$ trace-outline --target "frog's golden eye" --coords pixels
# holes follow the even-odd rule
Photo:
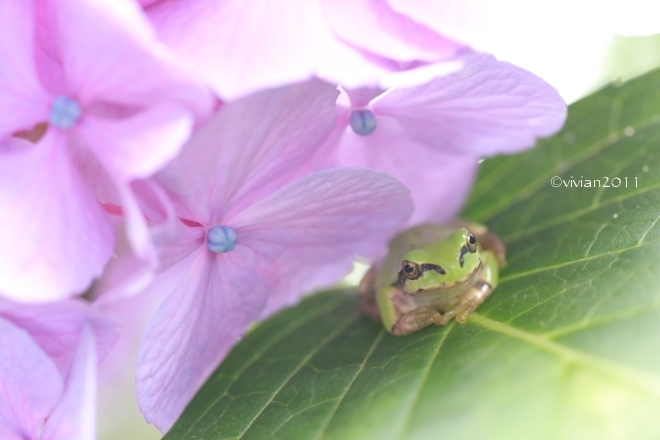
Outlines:
[[[418,264],[406,260],[402,262],[402,270],[407,279],[415,279],[419,277],[420,275],[420,269]]]
[[[466,245],[469,251],[473,253],[474,252],[476,252],[477,248],[477,243],[476,239],[473,234],[469,233],[466,237]]]

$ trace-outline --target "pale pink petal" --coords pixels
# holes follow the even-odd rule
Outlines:
[[[111,203],[118,206],[121,204],[121,199],[117,190],[115,182],[104,165],[89,146],[87,140],[75,135],[67,136],[68,149],[71,159],[83,180],[94,195],[101,203]]]
[[[205,248],[201,248],[181,281],[155,314],[148,326],[139,352],[136,371],[137,396],[140,408],[147,421],[153,423],[163,432],[169,429],[200,386],[247,328],[249,324],[259,316],[269,291],[268,287],[254,275],[254,271],[262,269],[258,265],[262,264],[249,248],[244,247],[222,255],[212,255]]]
[[[146,219],[140,209],[139,204],[131,190],[129,184],[119,183],[117,187],[120,193],[122,210],[126,218],[126,233],[128,240],[135,252],[138,258],[147,261],[152,268],[158,267],[158,259],[156,250],[152,242]]]
[[[97,419],[100,438],[115,437],[119,426],[129,426],[125,423],[134,420],[139,411],[135,395],[135,380],[134,376],[135,362],[141,338],[147,323],[158,307],[180,280],[183,274],[177,265],[175,273],[171,270],[159,275],[149,287],[136,295],[131,292],[124,294],[113,290],[108,297],[103,295],[93,304],[105,312],[120,316],[122,323],[121,336],[106,359],[98,366],[98,376]],[[94,285],[93,296],[98,293]]]
[[[456,73],[437,78],[423,86],[395,89],[375,101],[372,106],[377,122],[380,115],[387,115],[395,118],[410,137],[424,144],[444,151],[484,156],[500,153],[513,153],[532,146],[537,138],[549,136],[561,128],[566,116],[566,105],[556,90],[544,81],[531,73],[506,62],[501,62],[486,54],[471,54],[466,57],[465,67]]]
[[[206,232],[201,226],[190,226],[185,224],[178,220],[174,220],[176,221],[169,227],[160,228],[156,230],[152,230],[152,236],[158,252],[160,265],[160,269],[164,270],[169,268],[190,255],[201,246],[205,244]]]
[[[129,0],[63,0],[52,6],[52,16],[57,19],[60,50],[68,88],[67,93],[75,94],[75,98],[86,105],[95,100],[143,105],[174,101],[191,109],[199,115],[205,115],[213,104],[212,97],[204,87],[192,79],[190,74],[181,69],[179,63],[165,46],[159,43],[151,24],[137,4]]]
[[[49,98],[39,83],[35,68],[33,44],[34,43],[33,6],[31,1],[0,0],[0,97],[0,116],[0,139],[19,130],[29,130],[37,123],[47,119]]]
[[[131,117],[118,120],[109,120],[93,117],[86,118],[79,126],[78,131],[114,180],[125,182],[132,179],[148,177],[175,157],[190,134],[193,123],[191,115],[183,109],[173,105],[165,104],[151,107]]]
[[[140,207],[145,216],[152,222],[160,225],[172,222],[176,219],[176,216],[173,204],[164,190],[154,179],[138,179],[131,182],[131,189],[138,199],[140,204]]]
[[[193,258],[186,258],[174,267],[160,273],[146,286],[138,292],[134,291],[135,285],[120,284],[122,280],[112,286],[110,290],[104,289],[110,284],[104,281],[105,271],[100,282],[93,285],[90,294],[95,298],[92,307],[106,315],[116,316],[121,324],[121,331],[118,339],[109,353],[99,366],[99,373],[108,379],[130,375],[133,383],[133,368],[126,368],[129,363],[134,366],[140,341],[146,325],[164,300],[181,280]],[[113,380],[100,384],[101,388],[112,388],[114,384]],[[126,292],[121,290],[123,286],[127,286]]]
[[[50,358],[64,376],[71,366],[83,329],[88,326],[95,336],[98,359],[104,359],[119,336],[118,320],[112,316],[92,308],[88,302],[76,299],[61,301],[45,304],[27,304],[19,303],[0,298],[0,317],[10,322],[29,333],[33,340]]]
[[[152,261],[155,265],[156,257],[150,240],[145,218],[141,211],[139,204],[132,192],[129,180],[148,177],[176,155],[190,133],[193,123],[191,115],[186,111],[176,106],[164,104],[152,107],[130,118],[118,120],[106,120],[98,118],[87,118],[80,126],[79,133],[93,151],[110,178],[114,181],[121,205],[127,218],[127,233],[130,241],[139,257]]]
[[[317,80],[261,92],[222,107],[210,121],[194,133],[189,141],[182,149],[181,154],[156,176],[156,180],[162,184],[174,201],[179,216],[203,224],[209,224],[232,210],[238,210],[254,201],[258,194],[263,194],[286,183],[289,173],[304,161],[323,140],[333,127],[336,113],[335,102],[338,92],[335,87]]]
[[[185,234],[175,235],[181,231],[175,231],[180,221],[176,216],[174,206],[166,193],[159,184],[152,179],[136,179],[129,183],[119,182],[115,186],[119,194],[120,200],[118,204],[125,221],[122,225],[122,236],[126,236],[131,247],[130,256],[128,250],[120,249],[115,250],[128,258],[118,258],[124,262],[117,266],[114,270],[120,278],[124,278],[122,289],[128,288],[127,283],[132,284],[140,278],[142,283],[152,276],[156,268],[165,269],[163,262],[159,257],[152,241],[153,237],[162,237],[167,236],[168,246],[173,242],[179,243],[185,238]],[[129,272],[137,278],[129,281]]]
[[[3,439],[33,439],[37,437],[43,422],[49,415],[60,399],[63,391],[63,381],[56,367],[46,354],[39,348],[25,331],[18,328],[0,317],[0,433]]]
[[[181,56],[187,58],[224,99],[235,99],[257,90],[301,81],[316,76],[351,86],[356,86],[373,82],[389,70],[367,59],[360,51],[340,42],[328,27],[319,0],[298,1],[292,0],[274,2],[266,0],[237,1],[227,0],[201,0],[193,2],[186,0],[169,0],[158,2],[147,8],[147,12],[154,23],[161,38]]]
[[[25,301],[46,301],[60,299],[83,291],[90,283],[93,277],[98,276],[111,254],[114,240],[112,228],[105,212],[83,183],[69,158],[63,136],[50,130],[43,140],[36,145],[27,144],[23,150],[6,153],[0,156],[0,210],[3,214],[0,236],[0,292],[14,300]]]
[[[453,55],[462,45],[445,38],[428,28],[393,10],[385,0],[321,0],[325,17],[328,21],[332,30],[337,34],[340,39],[365,51],[399,62],[424,61],[430,62],[445,59]]]
[[[105,313],[119,317],[121,321],[121,335],[106,359],[99,366],[98,410],[99,432],[104,433],[116,431],[116,424],[121,422],[123,418],[138,411],[134,390],[134,367],[140,341],[145,328],[149,320],[163,301],[181,279],[191,260],[184,260],[175,267],[160,274],[156,277],[152,276],[153,269],[137,258],[124,238],[123,219],[115,216],[118,243],[115,249],[116,259],[111,260],[100,279],[93,284],[89,296],[94,298],[93,307]],[[135,264],[138,268],[132,268],[131,263]],[[117,407],[123,408],[118,412]]]
[[[356,254],[372,258],[381,252],[384,244],[406,221],[412,210],[412,204],[408,190],[395,179],[384,173],[365,169],[339,168],[314,173],[292,183],[228,220],[227,224],[235,228],[237,235],[237,247],[248,247],[268,262],[269,274],[260,275],[259,268],[255,267],[251,272],[264,279],[271,288],[268,305],[262,313],[262,317],[298,300],[301,294],[336,281],[347,273]]]
[[[133,251],[126,235],[126,218],[117,216],[110,216],[115,230],[116,241],[113,256],[105,267],[101,277],[94,282],[91,292],[91,296],[94,300],[94,307],[98,308],[100,303],[113,302],[127,296],[132,296],[138,294],[148,286],[154,278],[155,270],[150,264],[137,256]]]
[[[5,422],[0,415],[0,437],[4,440],[23,440],[26,438],[22,435],[16,432],[21,430],[14,427],[13,423]]]
[[[644,26],[643,17],[656,17],[649,6],[658,3],[642,0],[635,4],[612,1],[599,2],[589,1],[557,0],[550,2],[538,2],[523,0],[387,0],[394,9],[448,37],[461,41],[478,50],[494,54],[501,60],[510,62],[533,72],[543,78],[559,90],[566,101],[574,101],[592,89],[595,81],[602,75],[602,66],[613,35],[617,30],[617,26],[609,20],[612,12],[620,19],[635,15],[634,24]],[[598,14],[598,20],[593,20],[594,14]],[[584,23],[590,23],[587,29]]]
[[[349,102],[346,102],[345,105],[350,105],[354,108],[366,107],[372,100],[386,91],[385,89],[373,87],[373,88],[364,87],[364,88],[344,90],[349,99]],[[339,98],[338,101],[339,104]]]
[[[95,340],[92,332],[87,326],[82,332],[74,360],[65,382],[65,389],[61,400],[48,419],[40,440],[92,440],[96,438],[95,432],[96,402],[96,359]]]
[[[319,154],[320,160],[325,160],[325,166],[356,166],[375,169],[385,172],[395,177],[411,191],[415,209],[408,223],[417,224],[425,222],[442,222],[454,219],[462,207],[475,179],[478,166],[478,158],[471,155],[462,155],[431,148],[417,142],[403,130],[396,120],[388,116],[379,116],[377,130],[369,136],[360,136],[354,133],[350,127],[338,125],[329,142],[335,145],[334,156],[329,154]],[[340,120],[347,117],[340,116]]]

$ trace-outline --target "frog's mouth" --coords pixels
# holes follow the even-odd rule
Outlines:
[[[413,292],[408,292],[409,295],[429,294],[443,292],[465,286],[467,283],[476,279],[475,275],[482,270],[483,261],[480,257],[479,264],[461,280],[456,280],[451,286],[447,286],[444,282],[438,286],[431,288],[421,288]],[[439,266],[437,267],[443,271],[441,272],[434,268],[430,268],[427,270],[434,270],[443,275],[447,272]],[[406,278],[400,276],[402,285],[405,286],[405,282],[402,278]],[[417,279],[423,277],[425,270],[424,270]],[[420,267],[429,266],[435,266],[430,264],[425,264]]]

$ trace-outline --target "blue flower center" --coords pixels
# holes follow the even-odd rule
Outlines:
[[[80,105],[73,99],[66,96],[59,96],[54,99],[51,107],[49,119],[50,124],[58,128],[66,130],[74,126],[80,117],[82,112]]]
[[[361,136],[366,136],[371,134],[375,131],[376,127],[376,120],[375,116],[372,111],[364,109],[360,110],[355,110],[351,112],[349,119],[349,123],[353,131],[357,134]]]
[[[236,247],[236,232],[232,227],[223,225],[224,226],[216,226],[209,229],[207,233],[207,247],[209,251],[216,253],[223,253],[231,251]]]

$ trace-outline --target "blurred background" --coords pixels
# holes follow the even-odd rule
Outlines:
[[[617,25],[601,25],[575,22],[583,19],[586,15],[578,14],[569,20],[552,23],[552,17],[543,18],[544,23],[540,25],[530,21],[524,27],[518,26],[518,31],[512,30],[506,20],[516,20],[516,14],[498,21],[490,17],[493,25],[510,31],[501,31],[497,37],[489,41],[490,49],[499,59],[510,61],[535,73],[557,88],[562,96],[569,104],[611,82],[626,80],[660,66],[660,34],[643,35],[660,31],[660,15],[644,12],[627,2],[626,9],[638,12]],[[138,409],[134,393],[133,373],[135,353],[123,359],[131,359],[120,371],[113,372],[111,384],[104,384],[99,391],[98,422],[99,440],[148,440],[161,438],[160,432],[151,425],[146,424]],[[345,280],[350,283],[358,283],[364,267],[356,264],[356,270]],[[116,349],[130,350],[135,348],[121,346]],[[646,24],[649,19],[655,20],[658,24]],[[639,36],[623,36],[615,32],[631,35],[639,34]],[[595,14],[594,21],[602,18]]]

